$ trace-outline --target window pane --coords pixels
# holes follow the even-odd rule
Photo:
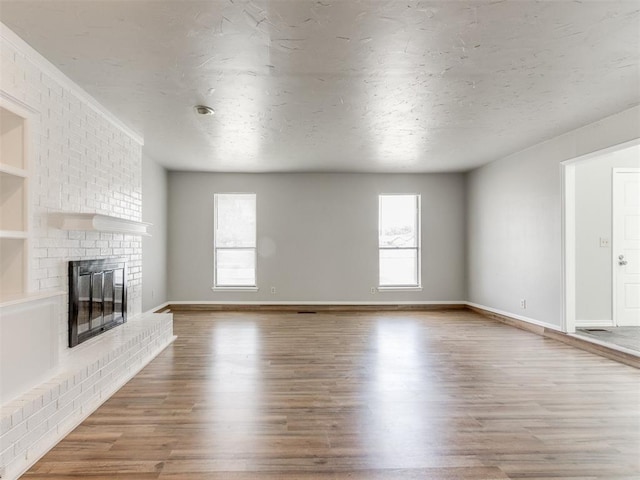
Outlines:
[[[407,285],[418,285],[417,270],[417,249],[411,249],[387,250],[381,249],[379,256],[379,284],[382,286]]]
[[[255,249],[247,250],[217,250],[216,258],[217,262],[216,282],[217,286],[253,286],[256,284],[255,277]]]
[[[216,226],[216,230],[214,236],[215,246],[220,247],[256,247],[256,198],[255,194],[216,194],[217,219]]]
[[[380,195],[379,247],[418,247],[418,203],[416,195]]]

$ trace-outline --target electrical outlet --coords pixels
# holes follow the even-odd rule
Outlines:
[[[521,299],[520,302],[520,306],[522,309],[526,309],[526,299]]]
[[[602,248],[606,248],[610,247],[610,242],[609,238],[600,237],[600,247]]]
[[[271,294],[276,294],[277,291],[275,286],[271,286],[270,291]]]
[[[376,293],[376,289],[375,287],[371,287],[370,292],[372,295]]]

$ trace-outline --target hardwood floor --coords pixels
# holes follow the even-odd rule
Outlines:
[[[224,312],[175,314],[176,341],[22,477],[29,479],[125,479],[331,480],[428,479],[449,480],[514,479],[631,480],[640,478],[640,374],[636,369],[491,320],[466,310],[444,312],[289,313]]]

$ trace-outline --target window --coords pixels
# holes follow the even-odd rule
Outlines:
[[[409,287],[420,287],[420,195],[410,195],[399,194],[395,195],[379,195],[379,286],[396,288]]]
[[[256,288],[256,194],[215,194],[214,199],[214,288]]]

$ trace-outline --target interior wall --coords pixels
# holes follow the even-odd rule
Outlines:
[[[557,328],[561,328],[563,313],[561,214],[562,210],[560,162],[632,140],[640,137],[640,107],[635,107],[537,145],[469,172],[467,178],[467,245],[468,295],[471,302]],[[520,308],[521,299],[526,300],[526,308]]]
[[[96,213],[141,221],[141,141],[119,126],[112,116],[46,60],[3,25],[0,31],[1,42],[0,87],[3,96],[14,99],[34,112],[31,126],[31,139],[29,240],[30,246],[29,288],[30,292],[63,291],[63,311],[55,330],[62,354],[68,350],[67,318],[68,290],[68,261],[118,256],[128,259],[128,310],[131,315],[141,312],[141,238],[137,236],[89,231],[64,231],[56,227],[55,215],[64,212]]]
[[[348,174],[228,174],[169,172],[169,297],[171,301],[352,302],[382,302],[465,301],[464,200],[464,174],[406,175]],[[257,194],[258,292],[213,292],[213,193],[252,192]],[[422,291],[371,292],[378,280],[378,196],[382,193],[418,193],[422,195]],[[276,288],[276,294],[269,293],[272,286]]]
[[[142,160],[142,221],[153,224],[147,229],[151,236],[142,237],[142,271],[143,275],[142,292],[142,310],[147,311],[167,301],[167,220],[168,178],[166,169],[144,154]]]
[[[576,325],[612,325],[612,320],[612,194],[613,168],[631,167],[640,168],[640,146],[635,146],[620,151],[576,163],[575,171],[576,217]],[[600,239],[608,240],[608,245],[601,245]]]

